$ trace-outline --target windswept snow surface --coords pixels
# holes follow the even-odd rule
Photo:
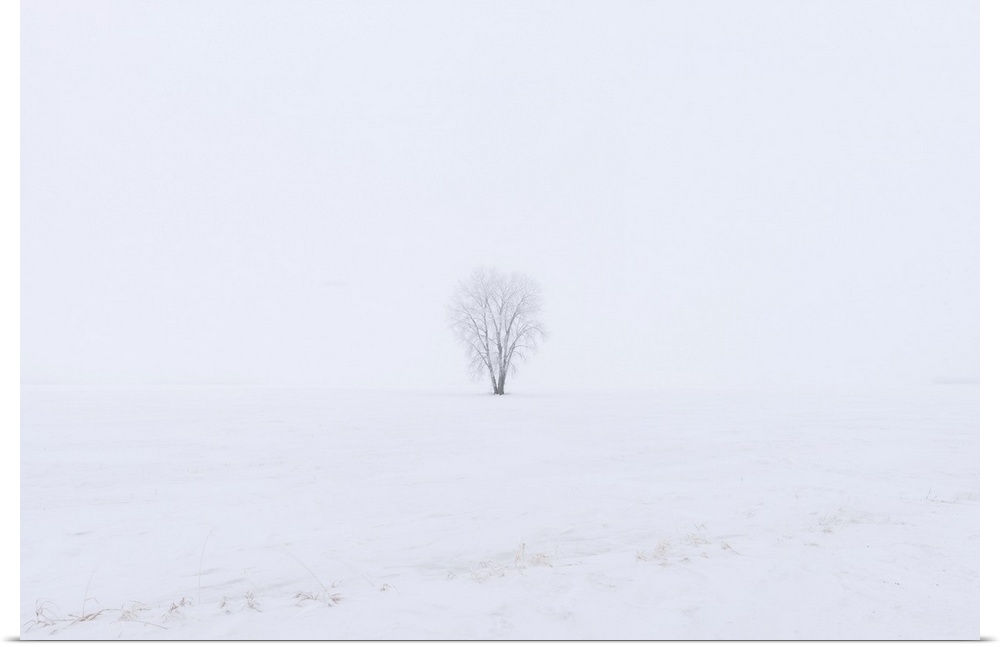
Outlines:
[[[979,435],[977,386],[943,385],[905,392],[761,394],[674,392],[631,394],[516,393],[509,395],[335,391],[323,389],[26,387],[22,389],[21,637],[27,639],[429,638],[434,639],[782,639],[979,638]]]

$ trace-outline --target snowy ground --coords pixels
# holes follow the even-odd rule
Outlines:
[[[657,638],[979,638],[979,443],[978,386],[945,385],[897,393],[764,395],[687,392],[487,395],[238,388],[86,389],[26,387],[22,390],[21,638],[47,638]]]

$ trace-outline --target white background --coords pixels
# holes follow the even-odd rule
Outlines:
[[[645,92],[655,106],[606,96],[603,115],[531,111],[543,90],[522,97],[516,123],[546,131],[550,140],[507,137],[489,98],[509,106],[512,97],[484,83],[473,68],[486,62],[447,54],[453,46],[476,52],[482,41],[448,37],[442,22],[421,56],[388,54],[361,29],[352,50],[375,69],[421,87],[413,72],[437,53],[455,67],[435,79],[455,96],[467,96],[459,81],[480,82],[451,140],[437,141],[414,124],[431,122],[431,92],[415,92],[423,107],[385,131],[371,104],[396,97],[400,87],[355,77],[353,114],[372,120],[339,150],[345,157],[314,167],[301,152],[323,137],[283,137],[275,111],[296,122],[289,133],[322,129],[321,115],[293,92],[271,96],[246,70],[256,68],[253,27],[288,33],[294,20],[255,20],[250,10],[225,39],[212,41],[211,25],[226,22],[223,15],[202,16],[177,52],[158,50],[177,22],[127,16],[131,36],[87,17],[89,9],[60,6],[59,37],[48,42],[64,65],[37,114],[27,115],[32,70],[25,38],[21,248],[21,379],[25,382],[223,382],[361,384],[464,383],[453,375],[460,361],[439,321],[451,284],[474,264],[493,263],[530,272],[546,286],[553,337],[522,378],[523,385],[634,384],[767,380],[970,379],[978,370],[974,71],[939,62],[926,68],[927,49],[914,34],[975,36],[975,5],[947,5],[951,19],[893,23],[888,15],[864,18],[893,29],[890,40],[861,38],[853,5],[830,5],[820,21],[774,8],[787,21],[702,10],[703,32],[684,32],[700,44],[670,88],[640,86],[638,78],[614,74],[614,64],[642,59],[642,39],[604,34],[621,58],[577,60],[594,32],[615,23],[606,15],[575,23],[568,43],[543,36],[556,17],[510,15],[493,42],[534,19],[533,43],[492,64],[514,88],[525,70],[533,88],[542,88],[559,63],[537,56],[541,46],[565,46],[562,63],[586,63],[591,74],[562,79],[598,110],[612,75],[635,96]],[[745,129],[666,100],[701,87],[704,96],[762,93],[742,106]],[[17,139],[17,5],[5,17],[6,142]],[[295,38],[292,50],[267,53],[277,76],[290,60],[318,69],[339,64],[308,57],[320,38]],[[890,46],[909,73],[894,85],[877,73],[844,79]],[[18,230],[11,217],[4,234],[7,303],[17,302]],[[845,60],[801,32],[809,24],[853,37]],[[983,178],[990,178],[990,105],[996,91],[983,72]],[[5,203],[18,211],[16,146],[6,146]],[[983,3],[983,71],[996,64],[990,38],[994,4]],[[840,76],[832,89],[810,74],[804,60],[826,60]],[[866,149],[820,150],[824,138],[847,132]],[[991,186],[983,182],[983,248],[991,243]],[[563,137],[606,153],[595,158],[561,154]],[[956,134],[954,122],[913,130],[957,106],[966,116]],[[769,29],[767,58],[737,30]],[[798,66],[801,95],[784,105],[777,99]],[[496,148],[479,159],[464,138],[470,129]],[[397,42],[422,25],[408,18],[382,39]],[[829,122],[798,122],[790,106],[803,104]],[[13,393],[16,340],[9,342],[4,363]],[[241,60],[251,66],[218,85],[218,73]],[[401,172],[386,186],[372,169],[393,165]],[[797,34],[800,50],[781,51],[780,33]],[[367,168],[344,168],[360,148],[369,152]],[[32,4],[24,14],[26,35],[32,18],[56,7]],[[418,341],[410,346],[383,332],[405,329]],[[638,117],[624,125],[603,117],[616,110]],[[309,79],[292,77],[281,80],[305,95]],[[198,102],[212,110],[194,119],[182,109]],[[657,117],[687,110],[687,126]],[[983,429],[992,429],[989,397],[983,399]],[[974,61],[973,50],[949,52],[950,60]],[[919,92],[935,100],[915,106],[903,99]],[[990,303],[982,309],[988,361]],[[12,428],[18,427],[15,401],[5,397]],[[4,317],[17,340],[17,307]],[[139,73],[160,51],[160,71]],[[350,218],[334,213],[333,204],[353,204]],[[339,290],[355,295],[345,306],[329,295]],[[889,191],[882,179],[916,178]],[[18,471],[10,449],[7,492]],[[994,274],[985,254],[982,273],[988,287]],[[889,168],[875,161],[905,148]],[[983,369],[984,393],[992,382],[989,360]],[[391,144],[400,132],[410,137],[406,145]],[[328,138],[344,131],[329,123]]]
[[[647,387],[734,384],[969,381],[978,376],[977,8],[974,3],[756,3],[410,4],[218,2],[42,2],[25,3],[22,14],[21,373],[24,383],[229,383],[431,388],[466,384],[461,358],[445,324],[444,308],[455,282],[481,263],[529,273],[544,286],[550,341],[519,383],[528,387]]]

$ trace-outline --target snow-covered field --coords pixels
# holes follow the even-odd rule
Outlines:
[[[697,638],[979,638],[979,423],[977,386],[943,385],[893,393],[515,393],[501,398],[488,395],[219,387],[102,389],[22,388],[21,638],[438,638]]]

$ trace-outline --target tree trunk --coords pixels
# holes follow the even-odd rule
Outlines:
[[[504,360],[504,350],[501,341],[500,331],[498,327],[496,341],[498,365],[497,370],[498,376],[495,392],[496,395],[504,395],[504,388],[506,373],[506,366]]]

